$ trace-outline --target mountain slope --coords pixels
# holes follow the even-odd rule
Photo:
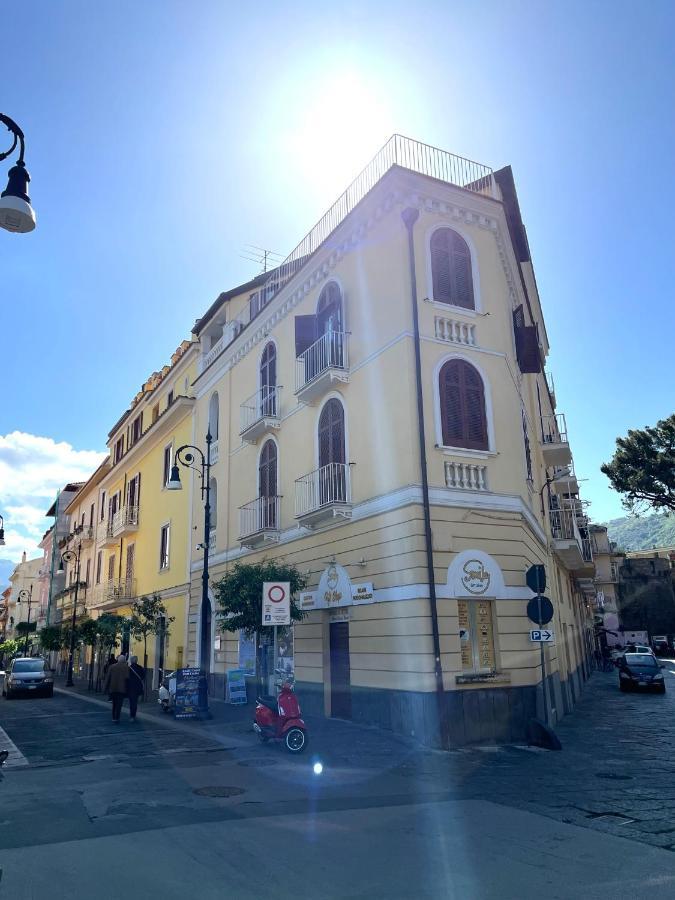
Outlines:
[[[619,549],[628,550],[645,550],[654,547],[675,546],[675,515],[651,514],[653,515],[638,518],[632,517],[624,517],[611,520],[606,523],[610,540],[615,541]]]

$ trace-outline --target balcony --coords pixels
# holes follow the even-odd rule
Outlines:
[[[295,517],[301,525],[311,528],[337,517],[351,518],[352,504],[351,496],[350,469],[349,464],[339,463],[330,463],[296,480],[295,485]]]
[[[547,467],[566,466],[572,463],[572,454],[568,441],[566,425],[564,414],[560,413],[541,417],[542,453],[544,458],[544,462]]]
[[[487,466],[445,461],[445,476],[446,486],[450,488],[473,491],[488,491],[487,474]]]
[[[590,582],[587,589],[591,590],[595,593],[594,579],[595,573],[595,565],[593,557],[592,546],[590,537],[585,537],[581,536],[582,561],[579,566],[575,571],[577,577],[580,582]]]
[[[322,336],[296,359],[296,387],[295,394],[300,401],[310,404],[328,391],[336,383],[349,381],[348,332],[328,332]]]
[[[240,435],[245,442],[254,443],[267,432],[280,427],[280,395],[281,387],[263,387],[241,404],[240,409]]]
[[[476,325],[447,317],[435,316],[435,337],[440,340],[467,346],[477,346],[476,333]]]
[[[117,511],[114,515],[112,521],[112,536],[116,538],[135,531],[138,529],[139,515],[139,506],[127,506]]]
[[[95,587],[91,602],[92,607],[100,609],[112,609],[130,602],[136,598],[136,583],[134,578],[126,578],[120,580],[116,579],[110,580]]]
[[[117,543],[117,539],[112,529],[112,521],[103,520],[98,523],[97,530],[97,543],[101,548],[106,547],[115,546]]]
[[[568,465],[558,466],[554,466],[553,477],[553,481],[551,485],[552,490],[559,495],[577,495],[579,490],[579,484],[575,472],[573,462]]]
[[[81,542],[83,546],[87,546],[91,544],[94,538],[94,530],[93,526],[81,526],[81,529],[79,537]]]
[[[219,458],[219,444],[218,439],[211,441],[210,450],[210,464],[213,465],[218,462]]]
[[[251,548],[278,542],[280,533],[279,527],[280,523],[280,496],[259,497],[240,507],[240,532],[239,539],[242,545]]]
[[[577,520],[573,510],[567,509],[551,508],[549,512],[553,549],[564,565],[570,571],[576,571],[583,567],[582,539],[577,524]]]

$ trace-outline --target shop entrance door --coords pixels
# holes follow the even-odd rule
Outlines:
[[[331,682],[331,717],[351,719],[350,653],[349,648],[349,622],[330,622],[330,660]]]

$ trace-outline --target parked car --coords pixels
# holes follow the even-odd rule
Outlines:
[[[665,694],[665,683],[660,664],[652,653],[634,653],[630,652],[620,657],[616,664],[619,670],[619,686],[621,691],[625,692],[636,689],[650,689]]]
[[[12,660],[6,670],[2,693],[8,700],[20,693],[27,693],[42,694],[48,697],[53,696],[54,682],[53,674],[49,668],[46,660],[40,657],[29,658],[25,657],[19,657]]]
[[[666,636],[654,636],[652,642],[653,650],[657,656],[668,656],[672,652]]]

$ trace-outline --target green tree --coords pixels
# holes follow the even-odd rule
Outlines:
[[[0,658],[2,658],[4,663],[5,658],[10,658],[19,651],[20,643],[14,639],[9,639],[0,644]]]
[[[83,644],[90,648],[90,655],[88,679],[88,690],[93,689],[94,673],[94,662],[95,650],[99,637],[99,626],[98,621],[87,617],[82,620],[79,624],[79,637]]]
[[[147,640],[150,635],[169,634],[169,626],[176,618],[172,616],[168,616],[166,607],[159,594],[155,594],[150,597],[145,596],[138,599],[133,603],[130,630],[134,638],[143,641],[143,667],[147,671]],[[147,689],[147,677],[145,683]]]
[[[307,587],[307,579],[294,565],[264,560],[259,563],[237,563],[219,580],[213,583],[213,588],[218,608],[218,624],[221,630],[235,633],[241,630],[248,636],[258,633],[262,627],[262,595],[264,582],[289,582],[291,595],[290,610],[292,622],[301,620],[304,615],[294,598]]]
[[[64,645],[64,641],[62,628],[58,625],[45,626],[39,633],[38,639],[41,649],[46,652],[57,651],[61,650]]]
[[[675,511],[675,413],[666,419],[658,421],[656,426],[641,429],[629,430],[626,437],[617,438],[616,443],[617,448],[611,461],[602,465],[601,470],[609,479],[613,488],[623,495],[622,502],[625,508],[635,514],[642,512],[651,507],[657,510]]]

